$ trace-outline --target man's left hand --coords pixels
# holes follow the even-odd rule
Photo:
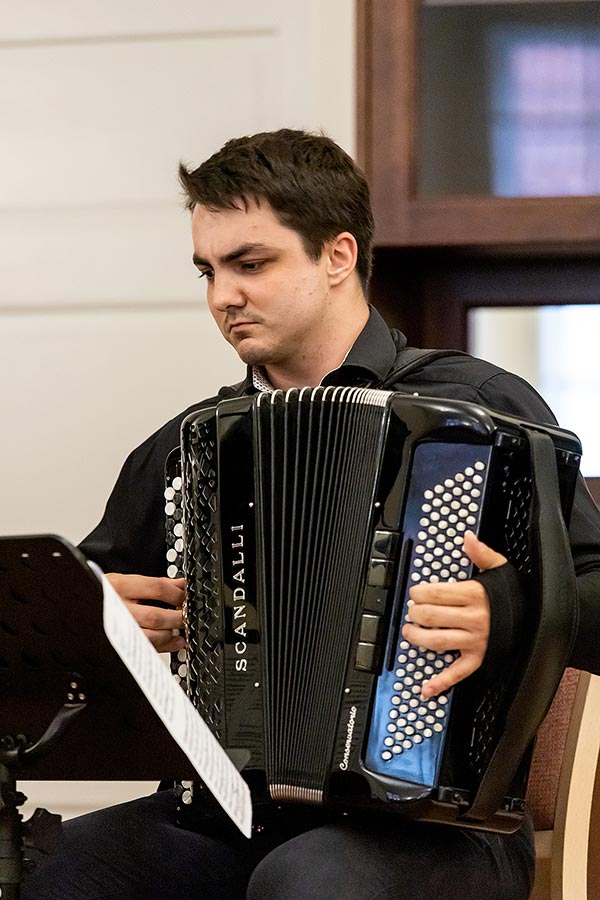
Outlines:
[[[465,678],[481,666],[487,649],[490,631],[490,606],[485,588],[478,581],[472,580],[453,582],[423,583],[412,587],[409,592],[411,603],[409,612],[411,623],[403,625],[402,633],[404,638],[412,644],[441,653],[459,650],[459,655],[452,664],[422,684],[422,697],[427,698],[436,696]],[[464,538],[464,552],[480,571],[496,568],[507,562],[506,558],[493,550],[468,531]]]

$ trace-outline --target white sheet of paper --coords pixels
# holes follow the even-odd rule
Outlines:
[[[102,581],[104,602],[103,607],[104,628],[107,637],[173,738],[186,755],[204,782],[225,811],[246,837],[251,837],[252,809],[249,788],[202,718],[171,674],[106,577],[92,564]]]

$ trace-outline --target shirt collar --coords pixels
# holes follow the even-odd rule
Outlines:
[[[406,337],[399,332],[395,332],[397,340],[395,341],[387,325],[374,307],[369,306],[369,317],[363,329],[350,349],[341,365],[336,369],[326,374],[321,382],[323,386],[357,386],[380,382],[386,377],[394,362],[398,351],[406,345]],[[273,392],[274,388],[270,384],[262,368],[254,366],[248,366],[247,386],[253,385],[256,390]]]
[[[275,390],[269,381],[262,367],[256,366],[249,366],[248,368],[251,378],[253,387],[258,391],[271,393]]]
[[[399,349],[407,343],[404,335],[399,335],[402,344],[397,346],[387,325],[375,308],[369,305],[369,317],[363,329],[350,349],[341,366],[326,375],[323,380],[323,385],[359,385],[382,381],[391,369]]]

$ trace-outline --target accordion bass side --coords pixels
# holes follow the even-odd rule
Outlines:
[[[245,773],[257,799],[390,810],[420,819],[505,831],[515,830],[521,820],[530,747],[568,659],[575,612],[572,567],[564,522],[571,508],[581,447],[572,433],[527,423],[468,404],[358,388],[316,388],[264,394],[226,401],[188,417],[183,424],[181,450],[167,460],[168,574],[187,576],[185,623],[188,648],[176,665],[193,702],[227,751],[245,760]],[[526,580],[530,601],[521,647],[500,675],[482,669],[453,689],[427,701],[421,698],[421,683],[453,662],[456,655],[409,645],[402,635],[410,586],[422,582],[467,580],[473,569],[461,546],[466,528],[506,555]]]

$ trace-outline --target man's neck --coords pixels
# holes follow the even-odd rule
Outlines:
[[[269,382],[274,388],[285,390],[290,388],[311,387],[318,386],[326,375],[341,365],[364,327],[369,317],[369,307],[363,300],[361,306],[357,309],[356,314],[334,324],[330,334],[325,334],[321,342],[313,347],[304,355],[276,363],[270,364],[263,367]]]

